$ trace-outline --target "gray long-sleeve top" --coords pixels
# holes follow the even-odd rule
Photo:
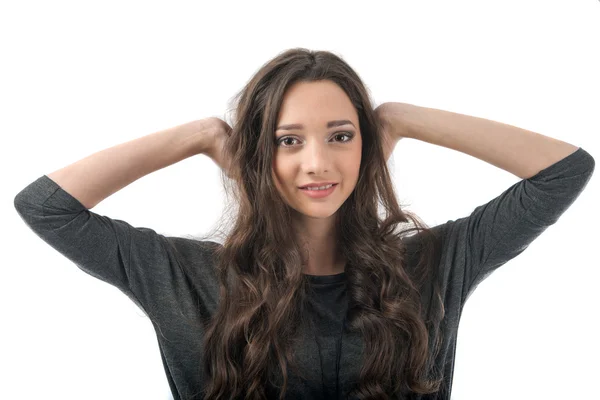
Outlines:
[[[38,236],[85,272],[118,288],[137,304],[150,319],[156,332],[163,364],[174,399],[199,399],[204,386],[201,378],[203,350],[200,345],[205,329],[202,321],[211,317],[216,310],[218,301],[218,286],[212,254],[217,243],[162,235],[149,228],[134,227],[126,222],[92,212],[44,174],[16,195],[14,204],[21,218]],[[556,222],[585,188],[594,171],[595,159],[580,147],[573,153],[530,178],[519,181],[492,200],[478,207],[468,216],[433,227],[442,233],[440,269],[442,273],[442,297],[446,311],[443,323],[443,341],[435,367],[444,373],[444,385],[438,394],[412,398],[417,399],[450,399],[458,326],[464,304],[478,285],[496,269],[521,253],[548,227]],[[311,301],[318,316],[323,368],[327,393],[323,393],[318,349],[315,340],[307,337],[295,354],[306,380],[289,374],[288,399],[331,399],[335,390],[336,340],[347,305],[346,290],[346,272],[328,276],[308,276],[316,294]],[[345,396],[357,381],[363,344],[355,333],[344,332],[338,382]]]

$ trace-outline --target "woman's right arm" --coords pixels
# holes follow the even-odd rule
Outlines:
[[[22,189],[15,197],[14,204],[17,212],[30,229],[48,244],[78,266],[81,270],[118,288],[148,314],[157,318],[169,314],[165,309],[169,307],[176,307],[181,300],[171,290],[187,284],[186,277],[177,260],[178,255],[172,252],[173,247],[194,248],[196,266],[209,268],[210,258],[205,250],[208,244],[181,238],[165,236],[150,228],[133,226],[126,221],[99,214],[89,209],[138,178],[193,155],[203,153],[210,157],[218,153],[214,138],[222,131],[225,123],[215,118],[208,118],[161,131],[103,150],[48,175],[43,175]]]
[[[47,175],[52,180],[86,207],[90,209],[111,195],[140,178],[146,175],[195,155],[206,152],[209,138],[207,120],[197,120],[163,130],[102,150]]]

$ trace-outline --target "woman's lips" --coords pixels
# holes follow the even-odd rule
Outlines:
[[[336,188],[338,184],[334,184],[334,185],[327,189],[323,190],[314,190],[302,189],[303,188],[299,189],[308,196],[312,198],[323,198],[329,196]]]

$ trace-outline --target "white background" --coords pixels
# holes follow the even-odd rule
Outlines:
[[[575,144],[600,160],[600,78],[600,1],[501,1],[242,2],[42,1],[3,2],[0,9],[1,71],[1,108],[2,236],[0,399],[171,399],[153,327],[144,314],[119,290],[86,274],[35,235],[22,221],[13,207],[14,196],[32,181],[100,150],[194,119],[223,115],[230,99],[266,61],[292,46],[333,51],[353,66],[370,90],[375,104],[397,101],[488,118],[528,129]],[[501,267],[480,285],[464,309],[459,331],[452,400],[589,398],[597,393],[599,347],[598,300],[598,177],[594,176],[578,200],[520,256]],[[399,199],[431,226],[467,215],[520,180],[516,176],[463,153],[411,139],[400,141],[390,161]],[[104,200],[93,211],[168,235],[201,234],[211,229],[222,209],[223,199],[217,167],[207,156],[198,155],[146,176]]]

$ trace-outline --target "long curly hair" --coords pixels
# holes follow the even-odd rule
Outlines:
[[[436,278],[440,252],[439,237],[416,216],[401,209],[397,201],[382,147],[382,124],[372,106],[368,91],[358,76],[344,60],[330,52],[296,48],[284,51],[262,66],[233,100],[232,129],[223,149],[231,155],[232,165],[228,175],[220,174],[228,199],[233,199],[224,215],[230,221],[219,220],[229,228],[222,245],[215,249],[217,275],[219,280],[219,305],[215,314],[207,324],[204,345],[205,399],[265,399],[267,382],[274,385],[274,370],[284,377],[279,399],[284,399],[288,382],[287,367],[296,368],[292,350],[308,293],[308,279],[302,272],[303,250],[288,227],[292,226],[292,211],[275,187],[272,165],[276,148],[274,139],[278,115],[286,89],[296,82],[330,80],[343,89],[358,112],[362,143],[362,160],[355,189],[336,213],[337,239],[346,262],[348,306],[347,329],[359,333],[365,345],[359,381],[349,395],[362,399],[388,399],[400,394],[438,392],[443,376],[431,369],[440,344],[439,325],[445,313]],[[422,298],[426,287],[432,287],[439,304],[426,321]],[[385,212],[379,216],[380,202]],[[408,240],[416,246],[407,246]]]

